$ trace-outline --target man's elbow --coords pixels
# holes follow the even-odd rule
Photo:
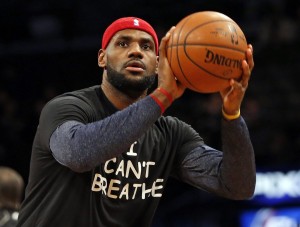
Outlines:
[[[247,200],[251,199],[254,195],[256,183],[256,178],[253,178],[255,179],[249,181],[245,183],[240,185],[240,187],[236,189],[234,194],[232,195],[234,200]]]

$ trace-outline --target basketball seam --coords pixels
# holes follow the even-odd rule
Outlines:
[[[176,57],[178,64],[178,65],[183,76],[188,84],[195,89],[197,89],[189,80],[188,78],[183,71],[183,70],[180,63],[178,53],[178,45],[176,45]],[[181,35],[181,32],[185,24],[189,21],[190,17],[188,17],[182,25],[178,33],[178,36],[176,44],[177,42],[178,44],[179,39]]]
[[[243,53],[245,53],[245,51],[243,50],[237,49],[239,48],[234,48],[226,47],[219,45],[215,45],[203,43],[189,43],[187,44],[183,43],[185,44],[171,45],[167,47],[170,48],[177,46],[177,47],[180,46],[184,46],[182,47],[189,46],[203,46],[216,47],[220,48],[227,49]]]

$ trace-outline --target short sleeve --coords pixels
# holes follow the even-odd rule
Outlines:
[[[40,116],[38,129],[41,143],[48,147],[50,138],[55,129],[62,124],[67,121],[77,121],[85,124],[89,122],[91,117],[92,113],[91,107],[83,100],[79,98],[72,96],[62,96],[64,97],[59,97],[52,100],[47,103],[43,109]]]

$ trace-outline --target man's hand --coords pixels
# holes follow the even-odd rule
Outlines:
[[[176,78],[173,73],[171,68],[170,67],[167,57],[167,53],[166,46],[172,33],[175,28],[174,25],[166,34],[162,39],[160,44],[159,51],[158,73],[158,88],[162,88],[172,95],[173,99],[174,100],[180,97],[184,93],[185,89],[185,88]]]
[[[220,91],[221,96],[223,100],[223,111],[228,115],[235,115],[239,113],[244,96],[247,89],[249,80],[251,75],[251,73],[254,67],[253,52],[253,48],[251,44],[249,44],[247,49],[246,52],[246,60],[243,60],[242,65],[242,69],[243,71],[242,76],[240,81],[239,81],[232,79],[229,81],[230,85],[230,87],[225,89],[225,90]]]

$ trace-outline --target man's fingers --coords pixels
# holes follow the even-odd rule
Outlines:
[[[171,35],[171,34],[175,28],[175,26],[171,27],[171,28],[162,39],[160,44],[159,51],[160,56],[163,56],[163,58],[166,54],[166,48],[165,50],[168,40],[169,42],[169,39]]]
[[[251,44],[250,45],[249,43],[248,48],[246,51],[246,61],[245,59],[242,63],[243,73],[242,80],[240,81],[241,85],[245,88],[248,86],[248,82],[250,78],[252,70],[254,67],[253,52],[253,48]]]
[[[253,53],[253,49],[252,48],[248,48],[246,52],[247,61],[249,66],[250,71],[252,71],[252,70],[254,67]]]

